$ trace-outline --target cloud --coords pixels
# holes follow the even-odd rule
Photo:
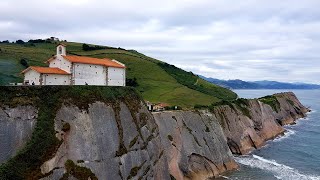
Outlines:
[[[37,38],[43,38],[54,36],[72,41],[101,44],[137,50],[195,73],[210,77],[226,79],[261,80],[265,79],[291,82],[298,81],[320,83],[318,67],[319,67],[320,35],[320,12],[318,8],[320,4],[319,0],[284,0],[280,1],[272,0],[245,0],[238,2],[231,0],[165,0],[161,1],[139,0],[134,1],[126,0],[111,1],[95,0],[51,0],[47,1],[35,0],[24,1],[20,0],[2,0],[0,4],[0,40],[9,40]]]

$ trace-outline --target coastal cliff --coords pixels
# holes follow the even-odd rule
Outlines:
[[[31,135],[34,128],[38,113],[36,108],[32,106],[19,106],[12,108],[10,108],[7,106],[0,107],[0,155],[1,153],[0,160],[0,164],[6,160],[13,156],[31,139]]]
[[[217,177],[222,173],[239,168],[231,154],[245,154],[256,148],[262,147],[266,140],[274,138],[285,131],[281,125],[294,123],[297,118],[304,117],[308,109],[301,104],[293,93],[282,93],[258,99],[249,100],[239,99],[235,101],[220,103],[209,110],[193,111],[170,111],[154,113],[150,113],[146,108],[141,98],[132,88],[96,87],[84,86],[80,87],[52,86],[42,87],[0,87],[0,101],[1,145],[1,154],[0,179],[105,179],[109,178],[114,179],[204,179]]]
[[[155,120],[159,127],[162,145],[165,150],[165,152],[168,162],[170,173],[175,179],[205,179],[215,177],[224,172],[236,169],[239,167],[234,160],[222,130],[216,119],[210,114],[187,111],[180,111],[178,112],[164,112],[154,113]]]
[[[97,178],[102,179],[106,177],[113,179],[121,179],[140,178],[149,179],[152,177],[156,179],[168,179],[169,175],[167,170],[166,159],[163,155],[163,149],[161,145],[158,129],[151,115],[141,103],[135,105],[139,107],[134,110],[129,105],[124,102],[119,102],[117,109],[102,102],[96,102],[89,105],[88,109],[84,111],[75,106],[62,106],[57,113],[55,120],[55,128],[58,138],[63,141],[53,158],[45,162],[41,167],[42,174],[53,173],[44,179],[58,179],[65,175],[65,162],[71,160],[79,166],[88,168],[94,173]],[[68,124],[68,130],[64,130],[65,124]],[[68,176],[81,176],[76,174]]]
[[[93,87],[53,87],[1,87],[1,111],[1,123],[13,124],[15,129],[4,132],[4,141],[8,141],[7,148],[2,150],[2,154],[13,150],[18,154],[1,157],[7,161],[0,166],[0,179],[106,179],[106,177],[113,179],[170,179],[166,158],[160,141],[159,130],[152,115],[146,108],[138,94],[131,88]],[[35,127],[19,126],[21,120],[26,123],[36,121]],[[21,133],[18,131],[27,131],[15,140],[8,135]],[[22,111],[15,116],[22,116],[14,118],[8,113],[18,109]],[[26,141],[20,145],[15,142]],[[33,129],[32,133],[28,130]]]
[[[246,154],[255,149],[259,148],[264,145],[267,140],[273,139],[279,135],[283,134],[286,130],[281,126],[288,124],[293,124],[297,119],[305,117],[309,110],[301,104],[295,95],[291,91],[286,93],[280,93],[256,99],[239,99],[235,101],[222,104],[224,105],[213,106],[212,112],[221,125],[222,127],[231,151],[235,154]]]

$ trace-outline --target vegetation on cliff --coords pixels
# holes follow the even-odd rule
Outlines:
[[[280,109],[280,105],[279,101],[278,101],[276,96],[272,95],[268,95],[270,96],[267,96],[259,98],[259,102],[260,101],[271,106],[274,111],[278,112]],[[292,102],[291,99],[290,101]]]
[[[191,72],[187,72],[170,64],[158,62],[160,63],[156,63],[169,74],[176,79],[179,83],[188,87],[188,88],[196,90],[205,94],[211,95],[224,100],[233,100],[237,98],[237,95],[231,91],[213,84],[209,84],[204,80],[195,75]]]
[[[208,109],[213,112],[214,108],[222,106],[228,106],[236,112],[239,110],[243,113],[242,114],[250,118],[251,118],[251,115],[249,109],[249,103],[248,99],[241,98],[237,98],[239,99],[229,101],[225,100],[220,101],[207,106],[205,105],[195,105],[194,108],[197,109]]]
[[[116,59],[127,65],[127,76],[129,85],[134,86],[144,99],[155,103],[160,102],[166,103],[172,105],[178,105],[184,107],[192,107],[196,104],[210,105],[221,100],[229,100],[236,99],[237,95],[230,90],[212,84],[191,73],[185,71],[152,58],[133,50],[126,50],[122,48],[116,48],[104,46],[86,45],[84,47],[100,47],[95,49],[83,50],[83,43],[62,42],[67,45],[67,50],[69,54],[102,58],[109,57],[107,58]],[[22,82],[22,75],[19,73],[24,69],[26,64],[29,66],[47,66],[43,62],[55,54],[56,41],[29,41],[31,42],[20,44],[14,43],[0,43],[0,85],[4,85],[10,82]],[[21,59],[24,59],[23,64],[21,64]]]
[[[55,137],[54,120],[57,110],[61,107],[63,103],[76,105],[80,108],[87,109],[89,104],[98,101],[109,103],[117,104],[116,102],[123,100],[134,101],[134,99],[140,100],[140,97],[133,88],[125,87],[120,88],[116,87],[81,86],[45,86],[39,87],[35,86],[13,87],[6,86],[8,87],[0,86],[0,106],[7,106],[12,107],[24,105],[32,105],[38,108],[39,112],[36,125],[32,135],[31,139],[22,150],[19,151],[16,156],[15,156],[0,166],[0,179],[13,179],[17,180],[22,179],[38,179],[44,176],[41,172],[40,167],[43,163],[53,157],[61,142]],[[70,127],[66,124],[63,129],[67,131]]]
[[[65,166],[66,172],[60,180],[68,180],[68,179],[70,175],[78,179],[79,180],[88,180],[90,178],[92,180],[98,180],[98,179],[93,172],[89,169],[85,167],[83,167],[76,165],[72,160],[68,160],[65,162]]]

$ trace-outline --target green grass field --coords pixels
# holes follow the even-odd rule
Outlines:
[[[223,100],[232,100],[237,98],[237,95],[231,91],[221,87],[212,84],[196,76],[178,68],[168,69],[163,66],[164,63],[158,60],[151,58],[133,50],[128,50],[113,48],[108,48],[100,50],[84,51],[82,49],[82,43],[66,42],[67,47],[67,51],[69,54],[102,58],[106,57],[117,60],[127,65],[127,78],[131,79],[136,78],[138,85],[136,88],[138,92],[140,92],[143,98],[154,103],[161,102],[167,103],[171,105],[178,105],[186,108],[190,108],[197,104],[208,105]],[[0,44],[0,85],[5,85],[11,82],[22,81],[22,76],[20,73],[25,67],[20,64],[20,60],[23,58],[27,59],[28,64],[32,66],[48,66],[43,62],[55,54],[56,41],[51,43],[34,43],[34,45],[26,44],[22,45],[18,44]]]

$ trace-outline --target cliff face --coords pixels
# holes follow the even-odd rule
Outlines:
[[[239,166],[235,162],[229,149],[221,128],[216,119],[210,114],[206,114],[195,112],[184,112],[168,112],[154,113],[155,119],[159,127],[162,145],[165,150],[165,154],[167,158],[171,175],[177,179],[205,179],[215,177],[226,171],[235,169]]]
[[[53,173],[44,179],[58,179],[62,177],[65,171],[65,161],[71,160],[80,166],[84,166],[92,171],[98,179],[124,179],[137,178],[149,179],[153,178],[158,179],[168,179],[169,177],[166,159],[163,155],[163,149],[160,142],[159,131],[151,114],[144,108],[143,104],[137,104],[139,107],[136,112],[132,112],[125,103],[121,102],[116,109],[111,106],[101,102],[96,102],[89,105],[88,111],[84,111],[75,106],[68,106],[64,105],[57,113],[55,120],[55,130],[59,138],[63,141],[54,157],[46,162],[41,167],[42,174]],[[69,128],[65,129],[66,125]]]
[[[166,158],[160,139],[159,130],[152,115],[146,108],[138,95],[131,88],[93,87],[53,87],[1,87],[0,96],[0,108],[1,135],[5,138],[1,138],[1,157],[3,162],[0,167],[0,179],[89,179],[166,179],[170,179]],[[8,160],[14,153],[14,157]]]
[[[295,94],[291,92],[286,92],[288,93],[279,93],[274,95],[279,103],[278,109],[274,113],[276,119],[283,127],[283,125],[294,124],[297,119],[306,117],[306,113],[310,111],[308,108],[304,107],[295,95]]]
[[[218,106],[214,107],[212,112],[219,121],[222,127],[232,153],[237,154],[245,154],[264,145],[267,140],[272,139],[285,132],[284,128],[280,125],[290,124],[294,123],[299,118],[305,117],[308,110],[299,101],[293,93],[280,93],[272,96],[268,96],[258,99],[245,100],[241,99],[227,105]]]
[[[37,115],[37,109],[32,106],[19,106],[12,108],[7,106],[1,107],[0,105],[0,164],[15,155],[19,149],[20,149],[30,140],[33,129],[36,121]]]
[[[304,117],[308,110],[298,100],[293,93],[283,93],[252,100],[245,100],[241,99],[216,106],[209,111],[183,111],[151,113],[147,110],[140,97],[131,88],[91,87],[0,87],[0,144],[0,179],[145,179],[205,179],[215,177],[226,171],[232,170],[238,167],[233,158],[232,153],[243,154],[262,146],[266,140],[273,138],[285,131],[280,124],[294,123],[297,118]]]

